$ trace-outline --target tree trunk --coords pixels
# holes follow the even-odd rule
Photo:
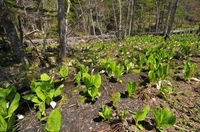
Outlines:
[[[113,13],[115,25],[115,29],[117,29],[117,24],[118,26],[117,21],[116,12],[115,8],[114,1],[112,0],[112,7],[113,11],[114,15]]]
[[[120,40],[122,39],[122,9],[121,0],[118,0],[119,8],[119,22],[118,26],[117,39]]]
[[[132,0],[131,3],[131,12],[129,24],[129,37],[131,35],[132,31],[133,27],[132,29],[133,22],[133,18],[134,10],[134,6],[135,0]]]
[[[179,0],[176,0],[172,3],[175,3],[173,5],[171,14],[169,23],[168,27],[167,34],[169,34],[172,28],[172,27],[175,17],[176,12],[178,5]]]
[[[7,13],[5,13],[1,20],[2,24],[5,29],[6,30],[8,39],[11,43],[12,47],[13,47],[15,52],[17,56],[20,60],[22,64],[27,65],[29,65],[28,59],[26,58],[23,48],[22,44],[21,44],[17,34],[17,32],[15,28],[15,26]]]
[[[180,0],[171,0],[169,4],[168,13],[168,15],[166,19],[164,30],[163,35],[164,33],[164,39],[167,40],[165,39],[170,38],[170,31],[171,31],[175,16],[177,7],[178,5],[178,1]]]
[[[66,26],[65,11],[65,0],[58,0],[58,26],[59,34],[60,48],[61,48],[60,51],[60,56],[62,61],[64,61],[66,57]]]
[[[124,33],[124,37],[126,37],[127,36],[128,24],[130,17],[129,19],[129,15],[131,4],[131,0],[129,0],[128,3],[127,15],[125,24],[125,28],[124,31],[125,29]]]

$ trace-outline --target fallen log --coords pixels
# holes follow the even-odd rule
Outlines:
[[[173,30],[169,33],[172,34],[181,34],[192,33],[196,33],[197,31],[197,29],[192,29],[190,30]],[[160,35],[160,36],[164,35],[163,32],[143,32],[145,33],[140,33],[134,35]]]

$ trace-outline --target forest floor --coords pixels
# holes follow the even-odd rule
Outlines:
[[[184,81],[182,71],[182,69],[176,69],[176,71],[168,75],[173,88],[173,92],[166,95],[166,98],[159,96],[158,90],[155,86],[149,87],[147,86],[148,80],[147,71],[142,71],[139,73],[135,73],[131,71],[121,77],[122,83],[116,82],[110,79],[107,75],[103,74],[101,76],[102,80],[102,84],[99,89],[101,95],[94,101],[86,101],[80,94],[84,89],[74,83],[74,75],[77,71],[73,70],[69,71],[69,77],[63,82],[65,86],[61,95],[66,97],[66,99],[63,103],[60,109],[62,114],[62,121],[61,132],[124,132],[127,130],[132,132],[141,131],[149,131],[154,132],[158,131],[155,126],[155,120],[152,113],[152,108],[159,107],[163,108],[167,107],[175,114],[177,119],[176,123],[173,127],[163,128],[164,130],[169,132],[184,131],[193,131],[195,132],[200,131],[200,82],[196,81]],[[6,85],[6,83],[11,83],[15,84],[19,87],[24,87],[19,89],[19,91],[22,95],[30,89],[23,86],[29,83],[30,79],[21,79],[27,76],[27,72],[25,73],[22,71],[27,68],[22,68],[17,62],[13,61],[14,57],[12,60],[3,60],[8,64],[1,65],[1,85]],[[16,126],[18,127],[20,132],[43,132],[44,130],[45,122],[40,122],[37,118],[36,111],[33,107],[33,104],[22,99],[19,108],[16,112],[23,114],[25,118],[19,121]],[[105,121],[98,113],[101,109],[102,104],[112,107],[112,99],[111,94],[117,92],[121,92],[121,98],[118,103],[118,107],[113,109],[113,119],[110,121]],[[132,115],[135,115],[137,111],[143,109],[147,105],[149,105],[151,109],[146,119],[140,123],[144,128],[144,130],[140,130],[135,124],[134,120],[132,119]],[[135,98],[127,97],[126,87],[127,81],[133,82],[134,80],[138,84]],[[38,77],[39,74],[46,72],[52,73],[54,72],[49,72],[52,67],[50,68],[37,68],[28,72],[32,75],[30,78]],[[123,122],[116,117],[117,113],[121,110],[126,110],[128,107],[129,114]],[[200,63],[200,55],[194,55],[190,60],[198,66],[196,73],[199,73]],[[105,68],[101,66],[93,66],[94,73],[97,73]],[[179,59],[173,58],[177,65],[181,65],[183,63]],[[196,78],[200,79],[200,74],[195,74]],[[48,115],[52,109],[51,110],[50,106],[47,110]],[[57,67],[55,63],[54,68]]]

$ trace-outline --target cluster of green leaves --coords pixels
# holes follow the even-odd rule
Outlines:
[[[68,75],[68,68],[67,70],[66,66],[62,65],[59,72],[62,78],[61,77],[61,81],[66,79]]]
[[[15,123],[16,119],[16,117],[15,112],[19,105],[20,96],[18,92],[17,94],[16,87],[14,85],[10,85],[6,88],[0,88],[0,105],[1,103],[0,108],[0,131],[2,132],[15,131],[14,128]]]
[[[76,74],[75,75],[75,84],[76,82],[79,86],[81,83],[82,80],[83,82],[83,74],[88,73],[89,69],[89,67],[82,64],[79,69],[81,70]]]
[[[130,97],[133,97],[134,99],[135,95],[135,94],[137,86],[136,82],[130,82],[128,81],[126,85],[126,89],[128,93],[129,98]]]
[[[46,105],[50,105],[50,104],[53,100],[53,98],[61,95],[62,90],[64,86],[62,83],[56,90],[54,87],[54,83],[52,79],[45,73],[44,72],[41,76],[40,74],[40,79],[32,81],[31,85],[30,86],[32,93],[27,95],[23,96],[24,99],[32,101],[34,104],[34,108],[38,108],[40,110],[37,113],[37,118],[41,120],[45,119],[47,118],[42,118],[42,116],[46,117],[46,111],[45,113],[46,107]]]
[[[110,78],[112,77],[117,81],[121,83],[122,81],[121,82],[120,78],[123,74],[124,68],[125,67],[119,64],[117,65],[115,61],[110,61],[110,59],[107,59],[104,63],[104,67],[106,72]]]
[[[167,94],[172,92],[173,88],[172,90],[172,87],[161,87],[158,92],[159,96],[164,97],[162,98],[167,99]]]
[[[112,96],[112,104],[116,109],[118,106],[117,102],[120,100],[121,95],[118,91],[117,93],[113,93]]]
[[[129,60],[131,59],[125,59],[124,61],[125,69],[126,73],[128,73],[130,69],[134,68],[134,64]]]
[[[148,59],[147,62],[146,62],[149,67],[148,77],[150,82],[150,86],[156,81],[165,79],[168,75],[169,68],[169,64],[167,63],[162,63],[158,60],[155,59],[155,56],[151,55]]]
[[[110,121],[111,120],[113,115],[112,114],[112,109],[107,106],[103,105],[102,104],[102,108],[100,109],[102,109],[99,113],[100,116],[104,118],[104,120],[106,120]]]
[[[152,111],[156,121],[156,128],[162,132],[165,132],[160,128],[163,127],[168,127],[173,126],[176,122],[176,116],[172,114],[172,112],[167,108],[161,108],[157,107],[159,108],[154,108],[153,111]]]
[[[185,63],[183,72],[184,74],[184,80],[186,81],[190,81],[194,74],[195,70],[196,67],[198,67],[194,64],[192,64],[187,60]]]
[[[86,87],[87,91],[87,93],[92,99],[93,102],[97,96],[100,95],[99,90],[98,90],[101,85],[101,77],[99,73],[96,75],[85,73],[83,75],[83,82]]]

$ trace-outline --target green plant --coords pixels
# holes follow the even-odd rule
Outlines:
[[[86,87],[87,91],[87,93],[88,93],[91,98],[92,96],[92,101],[98,96],[96,95],[100,95],[99,94],[98,90],[101,85],[101,77],[99,73],[96,75],[91,75],[87,73],[83,73],[83,81]]]
[[[143,127],[140,123],[139,125],[139,121],[143,121],[146,117],[150,109],[150,108],[148,105],[146,106],[141,110],[137,111],[135,116],[133,116],[133,118],[135,121],[136,126],[138,126],[142,131]]]
[[[103,105],[102,104],[102,109],[99,113],[100,116],[104,118],[104,120],[106,120],[110,121],[112,118],[112,109],[107,106]]]
[[[164,131],[160,128],[163,127],[168,127],[173,126],[176,122],[176,116],[172,114],[172,113],[168,108],[164,108],[156,107],[158,108],[153,108],[153,112],[152,110],[156,123],[156,128],[161,131]]]
[[[158,64],[154,64],[154,65],[148,73],[148,78],[150,82],[150,87],[155,81],[159,81],[165,79],[168,75],[169,68],[169,64],[167,63],[162,63]]]
[[[134,64],[132,62],[131,63],[129,59],[125,59],[124,62],[126,73],[128,73],[130,69],[134,67]]]
[[[66,79],[66,78],[68,75],[68,71],[66,67],[67,66],[62,65],[59,72],[62,78],[61,77],[61,81]]]
[[[81,73],[83,74],[84,73],[88,73],[89,69],[89,67],[82,64],[81,64],[80,68],[79,68]]]
[[[119,119],[122,123],[123,122],[125,121],[127,116],[128,116],[129,112],[128,111],[128,106],[125,110],[120,110],[118,113]]]
[[[15,118],[16,118],[15,114],[15,110],[18,108],[19,104],[20,97],[19,93],[16,92],[16,87],[14,85],[10,85],[6,88],[0,88],[0,105],[1,103],[0,108],[0,130],[1,132],[16,131],[13,128],[15,124]]]
[[[112,104],[116,109],[118,107],[117,103],[120,99],[121,95],[118,91],[117,93],[113,93],[112,96]]]
[[[126,85],[126,89],[128,93],[128,97],[135,97],[135,94],[137,86],[136,82],[130,82],[128,81]]]
[[[76,74],[75,75],[75,84],[76,82],[79,86],[81,83],[82,80],[83,82],[83,75],[84,73],[88,73],[89,69],[89,67],[82,64],[81,65],[79,69],[81,70]]]
[[[45,113],[46,107],[46,105],[50,105],[50,104],[53,100],[53,98],[61,95],[62,90],[64,86],[62,83],[56,90],[54,87],[54,83],[52,79],[45,73],[40,76],[40,79],[33,81],[32,82],[30,86],[31,90],[34,93],[23,96],[23,98],[27,100],[31,100],[34,104],[34,108],[37,108],[38,106],[39,111],[37,113],[38,119],[42,120],[46,118],[42,118],[42,116],[46,116],[46,111]]]
[[[171,88],[173,87],[162,87],[158,90],[158,94],[165,99],[167,99],[167,98],[166,94],[171,93],[173,89]]]
[[[44,129],[45,132],[59,132],[61,127],[61,122],[62,122],[60,110],[57,108],[53,110],[50,114],[47,120],[47,122]]]
[[[75,84],[76,82],[79,86],[81,83],[81,72],[80,71],[76,74],[75,75]]]
[[[110,78],[113,77],[117,81],[121,83],[122,81],[120,79],[121,75],[122,76],[124,68],[124,66],[122,66],[119,64],[117,65],[115,61],[111,62],[109,59],[105,61],[104,64],[104,65],[106,72]]]
[[[184,80],[186,81],[190,81],[193,75],[194,75],[194,71],[196,67],[196,65],[195,64],[191,64],[189,61],[185,61],[187,62],[185,63],[183,72],[184,74]]]

